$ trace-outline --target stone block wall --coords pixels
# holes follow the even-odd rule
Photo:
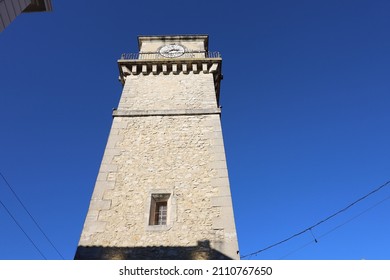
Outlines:
[[[164,110],[187,109],[213,109],[217,107],[217,103],[215,93],[213,76],[210,72],[208,75],[201,72],[195,75],[193,74],[185,74],[181,73],[176,75],[172,73],[167,75],[163,74],[155,75],[151,74],[147,75],[131,75],[127,77],[123,90],[121,99],[119,104],[118,109],[145,110]]]
[[[108,258],[147,259],[154,252],[161,254],[161,258],[180,259],[192,258],[207,259],[238,259],[238,246],[220,120],[219,110],[215,95],[213,73],[166,75],[162,73],[158,75],[131,75],[127,77],[118,109],[121,113],[115,116],[81,237],[76,258],[105,258],[101,248],[106,248]],[[151,198],[153,194],[169,194],[167,225],[155,226],[149,224],[150,217]]]

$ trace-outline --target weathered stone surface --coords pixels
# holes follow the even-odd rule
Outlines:
[[[92,198],[76,258],[108,258],[145,259],[153,258],[214,259],[239,259],[237,241],[223,141],[213,73],[204,70],[189,73],[136,75],[127,76],[118,110],[114,112],[114,120]],[[168,202],[167,224],[159,226],[149,225],[152,194],[162,194],[170,196]],[[156,41],[143,43],[144,48],[156,48]],[[198,41],[191,46],[201,46]],[[182,38],[181,43],[186,44]]]
[[[136,75],[128,76],[125,83],[118,109],[130,108],[133,110],[137,110],[192,109],[199,109],[216,108],[216,99],[214,87],[213,74],[203,74],[202,72],[196,75],[182,74],[174,75],[173,73],[166,75],[162,74],[156,75]]]

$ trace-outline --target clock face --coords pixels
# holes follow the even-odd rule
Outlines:
[[[168,58],[179,57],[183,55],[185,51],[184,47],[182,45],[176,44],[168,44],[170,45],[166,45],[160,48],[159,51],[160,55],[161,55]]]

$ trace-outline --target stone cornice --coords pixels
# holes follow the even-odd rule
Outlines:
[[[221,114],[221,109],[219,108],[211,108],[209,109],[184,109],[162,110],[135,110],[117,109],[113,110],[113,117],[135,117],[156,116],[169,116],[192,115],[204,115]]]
[[[137,60],[122,59],[118,60],[119,70],[120,76],[119,78],[123,85],[128,75],[147,75],[151,74],[156,75],[161,74],[181,74],[179,73],[188,74],[190,73],[197,74],[201,72],[206,73],[212,73],[216,76],[221,76],[221,68],[222,58],[187,58],[185,59],[135,59]]]

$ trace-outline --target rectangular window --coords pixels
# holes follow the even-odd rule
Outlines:
[[[162,201],[164,202],[157,202],[156,204],[155,217],[154,217],[156,226],[157,225],[166,225],[167,221],[167,201]]]
[[[150,212],[149,225],[167,225],[168,217],[168,202],[170,195],[171,194],[152,194]]]

